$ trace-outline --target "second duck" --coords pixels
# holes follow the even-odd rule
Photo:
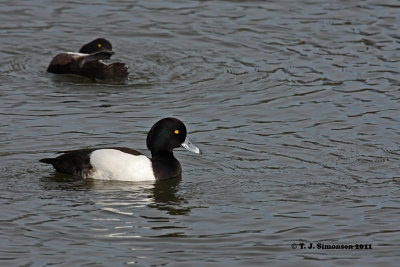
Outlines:
[[[107,79],[123,79],[129,76],[128,70],[124,63],[119,62],[108,64],[104,63],[102,60],[111,58],[110,57],[114,54],[111,43],[107,40],[103,38],[98,38],[86,44],[80,49],[78,53],[74,52],[67,52],[61,53],[55,56],[50,63],[47,69],[48,72],[58,74],[74,74],[84,76],[93,79],[98,79],[102,80]]]

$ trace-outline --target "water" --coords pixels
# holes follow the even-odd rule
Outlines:
[[[262,266],[290,266],[377,265],[396,266],[400,255],[399,199],[400,147],[399,114],[400,62],[399,3],[395,1],[131,1],[99,1],[95,4],[72,1],[3,1],[0,13],[0,145],[0,202],[0,266]],[[177,149],[176,154],[183,167],[183,179],[155,184],[74,180],[38,163],[38,159],[50,156],[56,151],[101,145],[132,147],[147,153],[145,142],[147,132],[154,122],[165,116],[176,116],[186,123],[191,139],[205,153],[199,156]],[[116,52],[112,60],[126,62],[131,72],[127,82],[96,82],[73,76],[57,76],[44,72],[54,54],[63,51],[78,50],[82,44],[99,36],[110,39]],[[346,245],[363,244],[371,245],[372,249],[333,250],[316,248],[317,243]],[[313,244],[314,249],[300,249],[299,243]]]

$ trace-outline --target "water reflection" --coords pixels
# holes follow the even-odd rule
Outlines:
[[[42,189],[47,191],[58,190],[73,190],[71,191],[80,190],[89,190],[93,187],[95,182],[93,180],[89,179],[79,179],[73,176],[56,172],[55,172],[43,177],[40,180]]]
[[[185,234],[186,225],[180,225],[175,215],[187,215],[192,210],[183,206],[186,202],[180,193],[180,187],[181,177],[163,181],[131,182],[75,179],[71,176],[55,173],[41,179],[42,187],[48,192],[49,198],[54,199],[54,203],[63,211],[63,217],[65,212],[70,213],[70,207],[73,206],[75,211],[81,209],[84,214],[91,214],[91,220],[87,221],[84,216],[71,222],[76,228],[81,228],[82,220],[86,222],[95,233],[103,238],[110,238],[119,240],[134,239],[149,237],[180,236]]]
[[[55,172],[41,178],[41,185],[43,189],[47,191],[58,190],[85,191],[92,191],[98,199],[96,203],[108,206],[118,204],[123,206],[132,205],[136,207],[146,205],[152,208],[155,208],[161,211],[166,211],[171,215],[185,215],[189,213],[191,209],[181,207],[181,204],[185,202],[183,197],[178,193],[181,177],[162,181],[152,182],[154,181],[134,182],[108,181],[89,179],[78,179],[70,175]]]
[[[184,198],[178,194],[181,177],[172,179],[169,180],[156,182],[154,186],[151,191],[154,198],[154,203],[150,204],[149,207],[156,208],[162,211],[167,211],[168,214],[173,215],[185,215],[189,213],[190,209],[186,207],[182,207],[181,204],[185,202]]]

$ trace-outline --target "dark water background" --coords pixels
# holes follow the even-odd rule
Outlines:
[[[396,1],[281,1],[95,1],[1,1],[0,23],[0,266],[255,266],[332,266],[336,265],[397,266],[400,255],[400,129],[399,125],[400,65],[400,3]],[[186,123],[192,140],[205,152],[200,157],[178,149],[176,153],[184,168],[182,180],[156,184],[94,181],[74,181],[37,162],[39,158],[51,156],[54,151],[100,145],[132,147],[146,152],[145,140],[147,132],[154,122],[165,116],[176,116]],[[116,52],[112,61],[126,61],[131,73],[127,82],[96,82],[73,76],[59,77],[45,72],[48,63],[57,52],[78,50],[81,45],[97,37],[110,38]],[[371,244],[372,249],[362,250],[293,249],[291,244]]]

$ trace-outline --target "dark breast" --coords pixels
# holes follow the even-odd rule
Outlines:
[[[61,53],[63,54],[59,54],[53,58],[49,65],[47,69],[47,71],[51,73],[62,74],[79,74],[80,72],[79,60],[83,60],[77,55],[66,53]]]
[[[172,155],[164,156],[156,156],[151,159],[153,167],[153,171],[155,176],[157,180],[161,180],[170,179],[172,178],[181,177],[182,168],[178,160],[171,154]]]

